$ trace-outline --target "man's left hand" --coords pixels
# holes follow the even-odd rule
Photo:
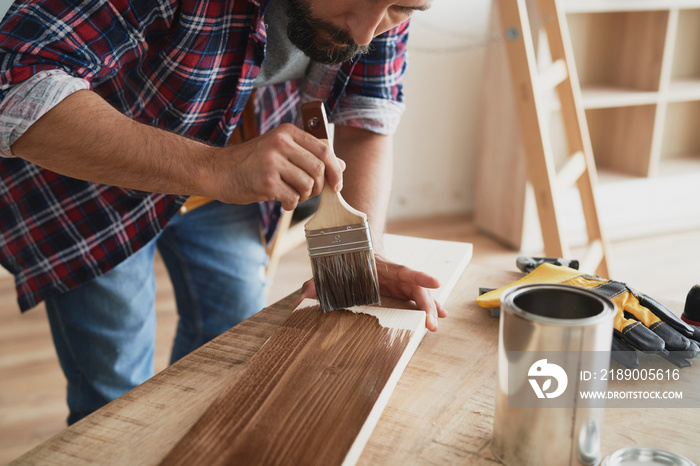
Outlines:
[[[447,312],[443,306],[432,298],[429,289],[437,289],[440,285],[437,279],[427,274],[390,261],[379,254],[375,254],[381,296],[406,301],[413,301],[418,308],[426,313],[426,329],[437,332],[438,324],[438,318],[443,318],[447,316]],[[316,299],[316,292],[314,282],[310,279],[302,285],[301,294],[295,306],[299,304],[303,299],[310,298]]]

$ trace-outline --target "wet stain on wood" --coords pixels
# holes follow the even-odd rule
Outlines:
[[[236,379],[213,403],[200,419],[160,464],[342,464],[411,341],[421,329],[383,327],[376,316],[345,310],[322,313],[318,306],[297,309],[265,344]]]

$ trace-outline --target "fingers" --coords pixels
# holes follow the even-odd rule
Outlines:
[[[277,199],[285,210],[293,210],[299,203],[319,194],[327,182],[334,190],[342,189],[342,174],[346,164],[337,158],[329,146],[313,136],[290,124],[284,124],[260,136],[245,143],[227,148],[215,174],[223,183],[213,197],[222,201],[242,204]]]
[[[447,317],[447,310],[438,302],[432,298],[429,288],[436,288],[440,285],[435,278],[421,272],[416,271],[404,266],[387,261],[380,256],[376,257],[378,269],[383,269],[385,273],[379,273],[380,291],[382,295],[402,300],[415,302],[417,307],[426,313],[426,328],[434,332],[438,330],[438,319]],[[302,286],[300,294],[295,303],[295,309],[306,298],[316,299],[317,295],[313,279],[309,279]],[[420,285],[422,283],[428,286]]]
[[[315,157],[316,161],[321,161],[324,171],[318,180],[321,189],[326,181],[332,189],[337,192],[342,189],[342,174],[345,169],[345,162],[338,158],[328,143],[320,140],[302,130],[292,126],[294,130],[295,139],[298,144],[306,149]],[[308,160],[299,160],[300,163],[308,163]]]
[[[435,289],[440,287],[439,281],[435,278],[425,273],[411,269],[408,267],[387,261],[380,256],[376,255],[378,274],[387,279],[411,284],[425,288]]]
[[[404,284],[404,287],[407,287],[406,292],[419,308],[426,313],[426,328],[431,331],[436,332],[438,329],[438,321],[439,313],[438,308],[439,304],[434,300],[427,289],[420,287]]]
[[[432,297],[430,292],[428,289],[416,286],[411,286],[411,297],[420,309],[426,312],[426,328],[432,331],[438,331],[438,318],[445,318],[448,314],[446,309],[442,305]]]
[[[408,267],[390,262],[379,255],[376,256],[381,295],[390,296],[395,298],[414,301],[418,307],[426,313],[426,329],[437,332],[438,326],[438,318],[447,317],[447,311],[441,304],[432,298],[429,289],[434,289],[440,286],[439,281],[430,275],[412,269]]]
[[[317,296],[313,279],[308,279],[302,286],[300,295],[296,301],[294,305],[295,308],[299,306],[304,299],[315,299]]]
[[[276,198],[293,209],[297,203],[302,202],[321,193],[326,182],[336,192],[342,190],[342,173],[345,168],[345,163],[340,159],[336,157],[332,149],[325,143],[296,127],[291,125],[283,125],[275,130],[280,134],[273,134],[269,136],[272,146],[271,150],[279,153],[281,159],[277,161],[279,177],[281,182]]]

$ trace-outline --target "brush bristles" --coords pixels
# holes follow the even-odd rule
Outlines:
[[[376,265],[372,249],[314,257],[310,258],[315,286],[320,304],[321,310],[325,312],[360,305],[369,305],[379,303],[380,297]]]

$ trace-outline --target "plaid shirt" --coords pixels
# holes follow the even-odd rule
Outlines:
[[[12,155],[10,146],[35,121],[72,92],[91,88],[130,118],[215,145],[224,145],[239,121],[264,57],[266,38],[263,14],[268,0],[81,0],[35,0],[14,3],[0,26],[0,263],[15,275],[18,303],[23,312],[49,297],[69,290],[110,270],[156,236],[184,202],[185,197],[143,192],[86,182],[47,171]],[[405,47],[408,31],[408,21],[374,40],[373,51],[355,62],[332,67],[314,63],[305,79],[259,89],[256,93],[256,108],[261,134],[283,122],[294,122],[301,101],[324,99],[333,123],[361,127],[389,135],[395,130],[403,106],[401,83],[405,69]],[[274,201],[259,204],[268,241],[272,237],[280,209]]]

